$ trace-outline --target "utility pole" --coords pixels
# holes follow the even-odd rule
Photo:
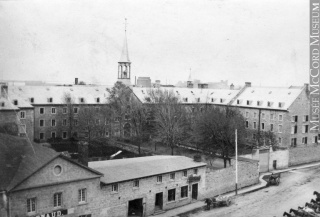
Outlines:
[[[238,162],[238,152],[237,148],[238,150],[237,143],[237,129],[235,129],[235,151],[236,161],[235,166],[236,164],[235,168],[236,167],[235,169],[236,173],[236,179],[235,188],[235,192],[236,196],[238,194],[238,190],[237,186],[238,182],[238,164],[237,166]]]

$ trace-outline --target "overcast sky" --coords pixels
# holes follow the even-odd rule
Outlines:
[[[99,83],[111,84],[117,80],[117,66],[121,53],[124,35],[124,18],[128,19],[127,34],[130,60],[132,61],[132,83],[135,76],[149,76],[153,80],[160,79],[162,83],[175,83],[180,80],[187,80],[191,68],[193,78],[197,78],[204,82],[226,80],[230,83],[242,84],[246,81],[251,81],[254,85],[275,86],[301,85],[308,82],[308,69],[309,1],[303,0],[156,0],[116,0],[86,1],[82,0],[72,1],[31,1],[0,1],[0,79],[36,80],[70,82],[76,77],[89,83]]]

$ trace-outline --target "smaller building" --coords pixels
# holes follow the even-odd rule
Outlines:
[[[108,209],[105,214],[107,216],[141,216],[150,215],[190,203],[199,199],[203,198],[205,187],[205,180],[206,164],[201,162],[196,162],[187,157],[181,156],[152,156],[137,158],[95,162],[89,162],[89,166],[105,175],[101,178],[102,194],[109,198],[106,201]]]
[[[150,77],[138,77],[136,86],[139,87],[151,87],[151,81]]]

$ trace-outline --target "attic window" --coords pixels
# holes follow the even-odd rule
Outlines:
[[[71,98],[69,97],[65,100],[67,100],[67,102],[71,102]]]
[[[214,102],[215,99],[213,98],[211,98],[211,102]]]
[[[52,103],[53,102],[53,98],[49,97],[51,98],[48,98],[48,102]]]
[[[14,105],[18,105],[18,100],[14,100],[13,103]]]
[[[98,98],[100,97],[96,98],[96,102],[99,103],[100,103],[100,98]]]
[[[224,103],[222,102],[224,101],[221,97],[220,102],[220,103]]]
[[[84,102],[84,98],[82,96],[80,99],[81,104],[82,103]]]
[[[197,102],[200,102],[200,98],[197,98]]]
[[[238,98],[237,103],[238,104],[240,104],[240,100]]]
[[[5,106],[5,102],[1,102],[1,107],[4,107]]]
[[[34,103],[34,98],[32,98],[34,97],[30,98],[30,102],[33,103]]]
[[[248,99],[247,101],[247,105],[250,105],[250,101]]]
[[[284,103],[283,102],[279,102],[278,107],[279,105],[279,108],[283,107]]]
[[[185,102],[188,102],[188,98],[183,98],[184,103]]]
[[[261,102],[259,101],[257,101],[257,106],[260,106],[261,104]]]
[[[271,107],[272,104],[269,100],[268,103],[268,107]]]

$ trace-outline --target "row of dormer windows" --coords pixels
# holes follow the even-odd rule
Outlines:
[[[253,101],[251,100],[246,100],[246,105],[250,105],[255,106],[255,105],[257,106],[262,106],[263,102],[264,101],[256,101],[256,104],[254,105]],[[267,107],[272,107],[274,103],[270,101],[267,101]],[[284,106],[284,102],[278,102],[278,108],[282,108]],[[237,100],[237,105],[241,105],[243,101],[244,100],[238,99]]]
[[[49,103],[53,103],[54,101],[52,97],[48,98],[47,97],[47,102]],[[84,103],[85,103],[85,98],[81,97],[79,98],[79,102]],[[35,100],[32,96],[30,99],[29,97],[29,102],[32,103],[36,102],[35,101]],[[95,98],[95,102],[98,103],[100,103],[100,97],[96,97],[98,98]],[[16,100],[13,100],[13,104],[16,105],[18,105],[18,100],[14,99]],[[71,98],[66,98],[66,102],[69,103],[71,102]]]

